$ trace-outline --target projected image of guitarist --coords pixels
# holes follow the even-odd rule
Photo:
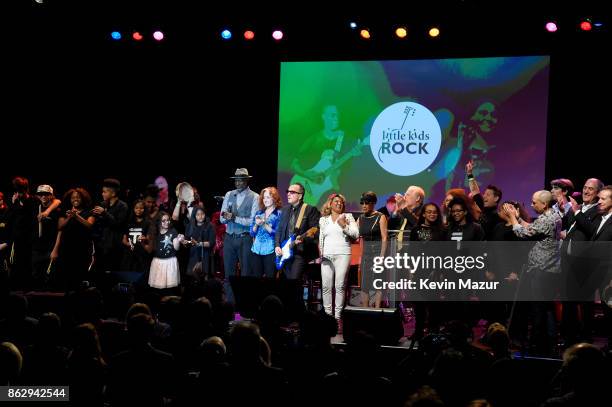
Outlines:
[[[340,190],[339,180],[342,166],[350,159],[361,154],[361,149],[365,143],[364,141],[359,142],[347,152],[343,152],[344,136],[344,131],[339,128],[339,117],[338,108],[334,105],[326,105],[323,110],[322,117],[324,128],[307,139],[297,153],[296,158],[292,161],[291,168],[295,175],[291,178],[290,184],[299,183],[305,186],[303,201],[310,205],[319,206],[330,191]]]
[[[288,204],[282,209],[282,213],[275,238],[275,251],[277,258],[277,265],[287,279],[301,279],[307,263],[318,257],[318,250],[316,239],[318,232],[320,213],[317,208],[303,202],[304,186],[300,184],[291,184],[287,191]]]

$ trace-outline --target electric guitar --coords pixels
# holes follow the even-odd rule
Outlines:
[[[311,168],[305,172],[318,174],[313,177],[302,175],[294,175],[289,184],[301,183],[304,187],[305,191],[303,201],[313,206],[318,206],[320,199],[328,192],[332,190],[337,183],[340,172],[340,167],[345,164],[348,160],[360,154],[363,146],[369,145],[369,136],[360,141],[349,151],[339,158],[334,159],[334,150],[325,150],[321,155],[321,159]]]
[[[298,238],[302,239],[306,237],[313,237],[318,232],[318,227],[312,227],[304,233],[300,235],[296,235],[294,234],[289,237],[282,243],[281,248],[282,252],[281,256],[276,256],[276,267],[279,271],[287,261],[294,257],[294,251],[295,243]]]

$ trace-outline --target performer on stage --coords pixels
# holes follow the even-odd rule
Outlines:
[[[177,287],[180,282],[180,278],[178,262],[176,254],[184,240],[184,235],[178,234],[171,224],[171,218],[169,214],[165,212],[161,212],[157,226],[149,239],[148,250],[154,253],[154,257],[151,263],[149,278],[149,285],[154,288],[161,289],[165,289]]]
[[[322,216],[319,221],[320,232],[319,239],[319,246],[322,257],[321,269],[323,306],[326,313],[333,316],[339,321],[344,305],[346,284],[351,257],[351,243],[359,237],[359,230],[353,216],[349,213],[345,213],[346,198],[339,194],[332,194],[321,210]],[[335,299],[334,313],[331,311]],[[335,288],[335,297],[333,293]]]
[[[249,262],[252,239],[249,231],[251,223],[259,207],[259,196],[247,186],[252,177],[246,168],[238,168],[232,177],[236,189],[228,191],[225,195],[221,210],[221,223],[226,225],[223,253],[225,277],[225,290],[228,302],[235,302],[229,279],[236,274],[237,263],[239,263],[242,277],[250,274]]]
[[[373,261],[376,256],[384,256],[386,251],[388,237],[387,230],[387,218],[381,213],[374,210],[377,200],[376,193],[369,191],[362,194],[360,202],[363,213],[358,220],[359,233],[363,241],[362,257],[361,262],[361,286],[362,306],[366,307],[370,307],[370,297],[374,296],[374,307],[380,308],[382,300],[382,291],[373,289]]]
[[[253,243],[251,249],[252,270],[254,275],[258,277],[263,276],[270,278],[274,277],[276,268],[275,263],[275,236],[280,220],[282,203],[278,190],[274,187],[267,187],[262,190],[258,198],[259,208],[252,221],[250,232],[253,239]]]
[[[277,256],[282,256],[282,245],[290,236],[295,235],[297,236],[295,243],[294,256],[289,261],[285,263],[283,268],[284,274],[287,279],[301,279],[306,265],[310,261],[318,257],[318,253],[316,241],[316,234],[312,236],[304,235],[307,231],[315,229],[318,230],[320,216],[320,212],[314,207],[303,202],[304,188],[302,184],[291,184],[287,191],[287,196],[288,204],[282,210],[282,214],[275,238],[275,252]]]

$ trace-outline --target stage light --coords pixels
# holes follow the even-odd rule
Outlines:
[[[282,31],[280,30],[276,30],[272,33],[272,37],[277,41],[280,41],[283,37],[284,35]]]
[[[122,37],[121,33],[117,31],[113,31],[111,34],[111,38],[114,40],[120,40]]]
[[[132,38],[137,41],[141,41],[143,38],[143,36],[137,31],[136,31],[132,34]]]
[[[244,32],[244,36],[245,40],[253,40],[255,36],[255,33],[253,31],[249,30],[248,30]]]
[[[433,38],[435,38],[439,36],[440,35],[440,31],[439,28],[435,27],[434,27],[429,30],[429,36]]]
[[[227,40],[231,39],[232,35],[231,31],[227,29],[226,29],[222,31],[221,34],[222,39]]]
[[[556,32],[558,29],[558,27],[556,23],[551,21],[552,22],[547,22],[545,27],[548,32]]]
[[[592,25],[590,21],[586,20],[585,20],[580,23],[580,29],[584,31],[591,31],[592,29]]]
[[[603,27],[603,23],[598,21],[598,22],[593,23],[593,26],[598,29]]]
[[[398,27],[395,31],[396,36],[401,39],[406,38],[407,34],[407,29],[404,27]]]
[[[153,38],[158,41],[162,41],[164,39],[164,35],[163,32],[159,31],[155,31],[153,34]]]
[[[357,28],[357,24],[354,22],[350,22],[350,24],[349,24],[351,29],[355,29]]]
[[[360,32],[360,35],[362,39],[370,39],[371,37],[370,31],[366,29],[362,29]]]

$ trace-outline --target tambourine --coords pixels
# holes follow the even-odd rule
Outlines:
[[[182,182],[177,185],[176,190],[176,195],[179,202],[186,202],[190,205],[194,200],[194,189],[188,182]]]

